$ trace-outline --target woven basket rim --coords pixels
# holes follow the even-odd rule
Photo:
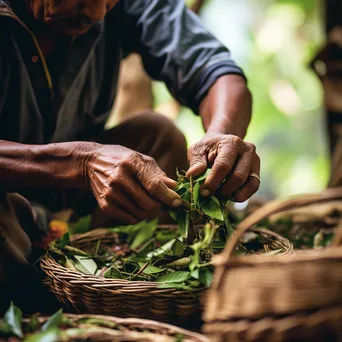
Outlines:
[[[61,280],[74,284],[83,284],[90,289],[114,291],[116,293],[126,293],[129,291],[143,292],[148,291],[152,291],[155,293],[167,295],[196,295],[208,289],[204,286],[189,290],[173,288],[161,289],[159,287],[162,283],[146,281],[139,281],[123,279],[114,279],[106,278],[96,275],[92,275],[84,274],[78,271],[71,270],[61,265],[50,255],[48,250],[40,259],[40,264],[43,271],[48,270]],[[115,235],[116,233],[111,232],[103,228],[99,228],[86,233],[72,236],[72,242],[76,242],[86,238],[90,241],[100,239],[102,234],[107,237],[112,234]],[[258,228],[251,230],[261,234],[269,235],[280,241],[285,241],[288,246],[281,255],[285,255],[288,253],[292,253],[293,247],[289,240],[276,233],[266,229]],[[254,256],[254,258],[262,257],[262,253]]]
[[[341,261],[342,255],[342,247],[328,247],[312,250],[299,250],[291,254],[283,255],[276,255],[271,257],[266,255],[258,255],[258,258],[254,255],[247,255],[235,256],[228,261],[220,255],[216,256],[213,264],[216,266],[235,267],[239,266],[274,265],[289,264],[293,263],[313,261],[317,262],[330,260],[333,261]]]
[[[333,308],[326,308],[318,310],[312,313],[297,313],[282,317],[265,316],[255,320],[252,320],[245,318],[231,320],[219,320],[209,321],[203,325],[202,332],[210,338],[211,334],[223,333],[240,334],[244,332],[251,331],[260,333],[264,332],[269,335],[271,332],[282,333],[298,328],[302,329],[306,328],[311,330],[315,326],[319,326],[332,320],[336,321],[340,321],[342,317],[342,306],[338,306]]]
[[[101,315],[91,314],[75,314],[63,313],[64,316],[70,319],[81,319],[85,318],[96,319],[112,322],[126,327],[129,330],[131,326],[135,325],[143,327],[147,329],[151,329],[151,334],[155,334],[157,336],[164,336],[166,331],[167,336],[178,334],[182,335],[187,338],[195,339],[199,342],[209,342],[209,339],[205,336],[173,325],[156,321],[146,319],[132,318],[123,318],[112,316]],[[50,317],[43,316],[38,318],[41,323],[49,319]],[[163,332],[163,335],[159,334],[158,331]],[[113,328],[109,328],[107,329],[114,330]]]

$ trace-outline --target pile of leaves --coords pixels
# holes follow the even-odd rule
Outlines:
[[[178,173],[178,184],[176,191],[181,196],[183,203],[181,208],[169,212],[177,223],[179,229],[161,229],[156,220],[148,222],[144,221],[135,225],[112,228],[108,230],[115,234],[116,240],[110,245],[96,241],[88,250],[81,250],[71,246],[68,233],[61,239],[50,245],[50,254],[62,265],[72,270],[76,270],[86,274],[93,274],[113,279],[124,279],[132,281],[147,281],[159,283],[159,288],[175,288],[189,290],[210,286],[213,276],[213,269],[211,262],[213,255],[222,251],[235,227],[230,222],[227,210],[227,202],[220,200],[214,196],[204,198],[200,196],[200,189],[209,171],[197,179],[188,178]],[[241,253],[251,253],[264,248],[257,234],[250,234],[247,242],[249,249],[242,245],[238,248]]]
[[[49,318],[45,319],[36,314],[27,319],[23,319],[23,314],[21,310],[12,303],[2,319],[0,319],[0,341],[2,340],[14,342],[18,341],[33,342],[60,342],[83,341],[95,341],[97,336],[102,341],[106,339],[102,338],[105,336],[107,340],[116,341],[127,341],[128,332],[132,342],[134,338],[140,341],[180,342],[184,341],[184,336],[176,333],[171,337],[163,335],[159,336],[147,329],[133,331],[122,325],[109,320],[91,317],[65,316],[61,309]]]
[[[341,222],[342,218],[342,203],[336,201],[336,202],[314,205],[287,211],[270,217],[270,218],[259,224],[259,227],[264,227],[274,231],[283,236],[291,241],[296,249],[321,248],[329,246],[335,234],[335,231]]]

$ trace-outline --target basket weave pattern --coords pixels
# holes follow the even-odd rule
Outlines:
[[[217,257],[213,284],[208,294],[204,318],[206,323],[203,331],[209,335],[212,341],[306,341],[309,335],[311,341],[322,333],[332,338],[323,341],[342,341],[342,268],[342,248],[332,246],[324,249],[300,251],[294,254],[282,256],[232,256],[233,251],[241,236],[259,222],[273,214],[287,210],[317,203],[325,203],[331,201],[342,201],[342,188],[328,190],[318,195],[311,195],[296,197],[283,202],[273,202],[256,211],[238,226],[234,235],[228,243],[223,253]]]
[[[114,317],[95,315],[77,315],[67,314],[66,317],[71,321],[75,323],[81,319],[90,319],[104,321],[115,324],[118,328],[100,327],[97,329],[86,329],[71,341],[77,341],[84,340],[97,342],[101,341],[124,342],[132,341],[139,342],[177,342],[177,337],[181,336],[183,342],[210,342],[207,338],[201,335],[170,325],[149,320],[133,319],[125,319]],[[48,318],[44,318],[40,320],[42,324]]]
[[[204,289],[195,289],[191,292],[177,289],[158,289],[159,284],[154,282],[133,281],[118,279],[110,279],[98,276],[84,274],[70,270],[56,262],[48,253],[47,254],[41,258],[41,267],[47,276],[49,285],[52,291],[63,304],[74,309],[77,313],[86,313],[112,315],[122,317],[130,317],[145,318],[177,324],[184,324],[191,319],[199,319],[203,310],[199,298],[205,294]],[[101,244],[113,244],[117,239],[117,235],[104,229],[99,229],[72,238],[72,245],[78,248],[87,250],[95,242],[101,239]]]
[[[158,289],[159,284],[154,282],[134,281],[115,279],[108,279],[100,276],[88,275],[67,269],[59,264],[47,253],[41,260],[41,267],[48,278],[46,282],[61,303],[79,313],[103,314],[124,317],[146,318],[178,325],[183,325],[190,321],[195,324],[200,321],[203,310],[203,303],[206,293],[206,289],[195,289],[191,292],[177,289]],[[100,239],[102,244],[108,244],[119,243],[117,235],[104,229],[98,229],[72,238],[72,245],[83,250],[89,250]],[[271,249],[281,249],[283,253],[291,253],[293,248],[289,241],[278,234],[261,229],[256,229],[255,233],[261,235]]]

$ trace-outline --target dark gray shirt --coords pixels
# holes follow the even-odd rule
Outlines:
[[[175,98],[182,103],[197,112],[199,104],[217,78],[225,74],[243,74],[233,61],[228,50],[203,27],[198,18],[185,7],[184,0],[121,0],[112,11],[108,13],[104,21],[97,24],[87,33],[74,39],[73,43],[61,60],[60,74],[52,81],[47,62],[43,56],[27,22],[23,23],[7,2],[0,0],[0,139],[15,141],[25,143],[45,143],[88,139],[103,130],[115,98],[120,61],[131,52],[138,52],[142,57],[145,69],[153,79],[164,81]]]

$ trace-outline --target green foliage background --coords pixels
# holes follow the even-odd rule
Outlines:
[[[327,143],[322,105],[322,91],[319,81],[309,67],[310,62],[324,41],[323,12],[322,0],[209,0],[201,14],[202,19],[207,28],[217,36],[231,50],[233,58],[242,66],[247,76],[254,99],[253,119],[246,139],[256,144],[258,152],[262,159],[262,186],[258,195],[270,198],[305,192],[319,191],[325,187],[328,178],[329,170]],[[189,110],[183,109],[176,123],[184,132],[190,145],[204,134],[199,118],[193,115]],[[157,82],[155,88],[157,105],[169,99],[168,91]]]

